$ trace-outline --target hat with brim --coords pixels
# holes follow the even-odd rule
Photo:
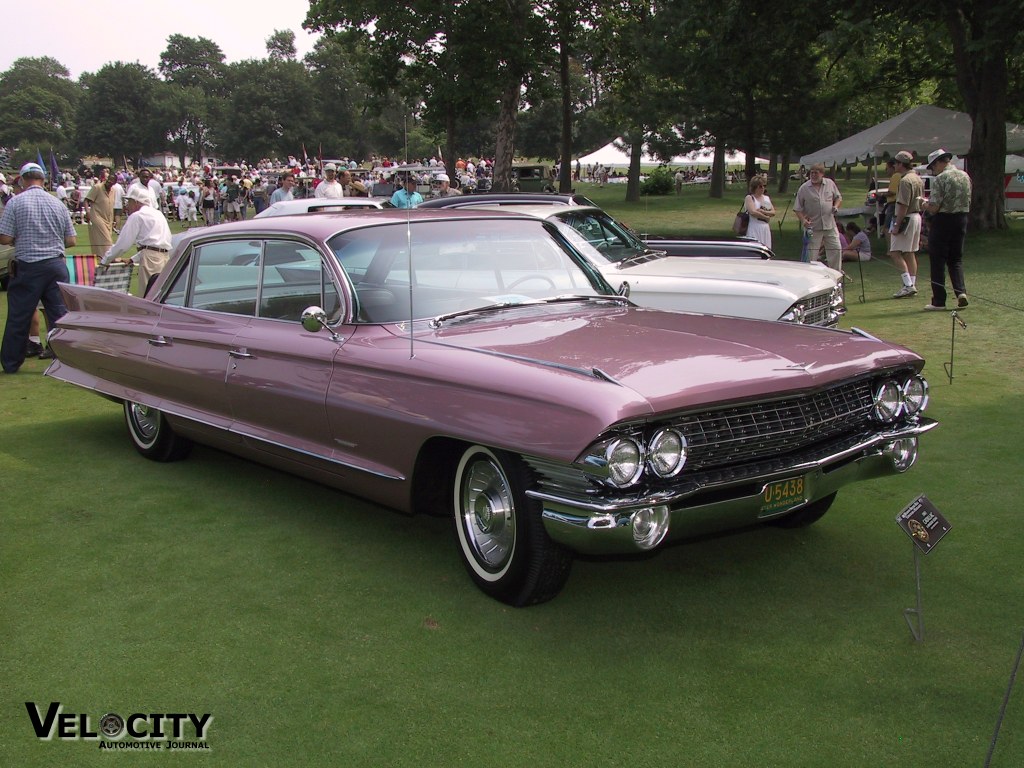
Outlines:
[[[148,191],[141,187],[137,186],[129,189],[125,196],[128,199],[143,205],[151,205],[152,200]]]
[[[910,151],[903,150],[896,153],[894,157],[894,161],[909,165],[913,163],[913,155]]]
[[[951,159],[953,154],[943,149],[937,149],[929,154],[928,158],[927,167],[930,169],[936,162]]]

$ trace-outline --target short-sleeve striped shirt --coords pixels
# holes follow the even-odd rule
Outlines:
[[[41,187],[31,186],[7,202],[0,223],[0,234],[14,237],[15,259],[24,262],[35,262],[57,257],[63,257],[65,253],[65,237],[74,237],[76,233],[67,207]]]

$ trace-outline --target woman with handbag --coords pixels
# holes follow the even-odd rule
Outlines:
[[[754,176],[749,182],[749,193],[745,199],[745,212],[750,216],[746,236],[758,241],[767,247],[772,249],[772,236],[770,223],[776,212],[769,197],[765,192],[765,179],[761,176]]]

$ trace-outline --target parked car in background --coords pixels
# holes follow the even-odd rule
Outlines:
[[[85,286],[61,285],[69,312],[47,336],[57,358],[45,373],[120,403],[131,444],[143,457],[161,462],[185,457],[195,440],[331,485],[404,512],[446,515],[453,521],[454,539],[469,576],[488,595],[517,606],[555,597],[568,579],[573,553],[636,553],[656,550],[669,542],[769,522],[788,527],[809,525],[826,513],[839,490],[850,483],[907,471],[917,460],[919,437],[937,424],[922,415],[929,397],[919,355],[863,333],[644,309],[616,293],[581,252],[569,228],[535,217],[490,211],[385,210],[236,222],[195,231],[177,247],[146,299]]]
[[[312,197],[295,200],[280,201],[271,205],[252,218],[257,219],[288,215],[322,212],[337,212],[355,210],[378,209],[388,206],[388,201],[383,198],[348,197],[339,199],[319,198]]]
[[[671,241],[679,250],[688,247],[703,253],[728,250],[756,256],[754,260],[711,257],[673,258],[658,240],[640,241],[634,233],[596,206],[528,201],[517,203],[514,196],[492,206],[475,202],[451,207],[511,210],[568,225],[579,237],[578,247],[613,286],[628,284],[631,296],[640,306],[835,327],[846,308],[842,272],[820,265],[766,259],[770,252],[760,244],[743,241],[713,240]],[[448,197],[426,202],[421,207],[441,208]]]
[[[774,255],[770,248],[751,238],[666,238],[658,235],[638,234],[621,222],[617,222],[618,226],[628,231],[636,238],[652,248],[662,251],[671,256],[699,256],[706,257],[772,259]],[[558,206],[575,205],[598,207],[596,203],[581,194],[542,193],[492,193],[470,197],[453,197],[425,201],[420,207],[468,208],[482,206],[516,206],[525,204]]]
[[[6,290],[10,279],[10,263],[13,259],[14,255],[14,246],[8,246],[0,245],[0,289]]]
[[[554,192],[555,188],[550,167],[542,164],[513,164],[512,169],[512,183],[515,190],[521,192]]]

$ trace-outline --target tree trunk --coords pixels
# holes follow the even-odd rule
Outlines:
[[[627,180],[626,202],[639,202],[640,198],[640,180],[641,162],[643,151],[643,131],[639,135],[631,145],[630,163]]]
[[[968,20],[960,8],[951,9],[944,18],[951,38],[958,86],[972,120],[971,147],[968,156],[968,168],[972,181],[972,200],[967,224],[972,231],[1007,228],[1003,187],[1006,149],[1005,117],[1008,79],[1006,58],[1009,47],[1000,45],[995,37],[1006,30],[993,30],[996,35],[986,35],[987,44],[979,47],[977,41],[979,33],[997,22],[985,15],[993,12],[991,7],[977,6]]]
[[[787,151],[781,156],[780,167],[778,178],[777,191],[780,195],[784,195],[788,191],[790,171],[790,161],[791,153]]]
[[[561,92],[562,120],[561,143],[561,159],[559,177],[559,192],[564,193],[572,192],[572,110],[569,75],[569,30],[563,27],[569,21],[563,17],[560,22],[559,37],[559,53],[560,67],[559,72]]]
[[[712,166],[711,181],[709,193],[709,198],[719,199],[723,198],[724,194],[725,180],[725,148],[716,140]]]
[[[520,78],[510,78],[503,90],[500,100],[499,116],[496,128],[495,161],[493,187],[494,192],[512,192],[512,163],[514,155],[514,144],[517,114],[519,105],[521,82]]]
[[[446,107],[445,121],[446,133],[445,158],[442,158],[446,173],[452,178],[456,173],[455,163],[457,159],[456,154],[456,111],[450,99]]]

